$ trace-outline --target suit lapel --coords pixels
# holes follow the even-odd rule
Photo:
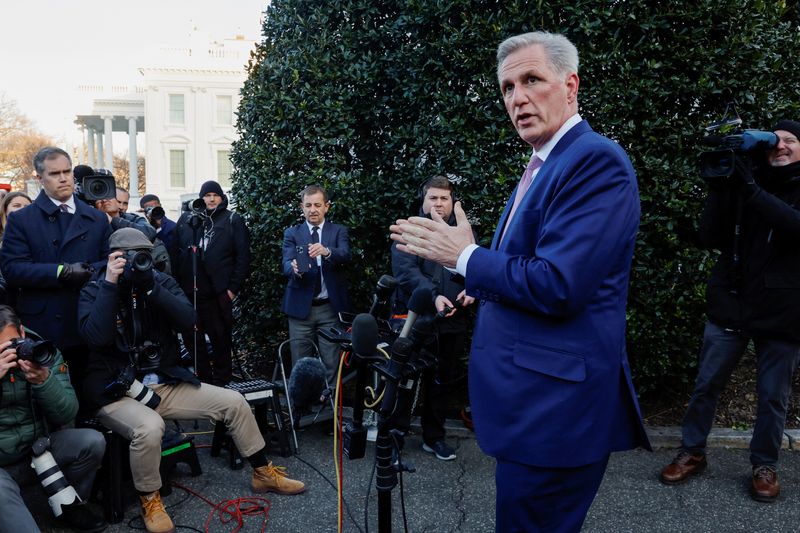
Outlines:
[[[90,218],[86,210],[91,209],[87,206],[80,202],[82,201],[76,199],[75,202],[76,208],[74,217],[65,234],[61,246],[61,251],[71,241],[86,233],[89,226],[89,222]]]
[[[553,161],[568,149],[571,144],[583,133],[591,132],[592,130],[587,121],[582,120],[574,126],[561,138],[553,149],[540,169],[530,187],[526,196],[522,201],[524,203],[529,203],[534,195],[532,189],[549,178],[549,172]],[[503,233],[503,229],[508,221],[509,212],[519,188],[519,182],[507,203],[502,214],[494,235],[491,247],[491,249],[500,249],[500,239]],[[517,213],[523,209],[523,204],[517,207]]]

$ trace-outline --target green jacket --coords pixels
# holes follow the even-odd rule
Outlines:
[[[59,351],[56,357],[47,380],[40,385],[33,385],[26,381],[20,369],[15,367],[0,379],[0,467],[15,463],[28,457],[33,442],[45,433],[42,418],[46,419],[48,430],[53,431],[72,422],[78,410],[78,402],[74,391],[70,383],[67,367]],[[26,337],[36,339],[40,337],[26,328]],[[39,408],[35,418],[31,405],[31,399]]]

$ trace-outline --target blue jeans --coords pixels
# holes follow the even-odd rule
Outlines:
[[[776,465],[782,439],[789,396],[791,391],[792,377],[800,358],[800,344],[786,341],[758,337],[753,339],[757,357],[757,386],[758,400],[757,417],[750,446],[751,453],[750,460],[753,465]],[[705,329],[696,384],[683,421],[682,434],[682,446],[693,453],[704,453],[707,438],[712,426],[718,399],[747,346],[749,337],[707,322]]]

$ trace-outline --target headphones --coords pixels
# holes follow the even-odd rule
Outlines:
[[[446,179],[449,184],[449,187],[453,203],[461,200],[457,193],[457,189],[455,183],[450,179],[440,175],[437,175],[430,178],[427,178],[419,183],[417,190],[417,195],[418,207],[421,209],[425,199],[425,186],[431,181],[438,178]],[[438,188],[433,185],[429,188]]]

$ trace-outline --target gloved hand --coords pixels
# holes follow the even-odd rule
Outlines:
[[[145,294],[150,292],[155,286],[154,274],[152,269],[143,272],[134,270],[131,275],[131,283]]]
[[[58,278],[64,285],[76,287],[82,287],[92,276],[94,272],[94,268],[87,262],[81,262],[79,263],[63,264],[60,272]]]
[[[744,198],[748,199],[755,195],[761,188],[756,182],[752,172],[750,162],[746,159],[737,156],[733,176],[739,181]]]

